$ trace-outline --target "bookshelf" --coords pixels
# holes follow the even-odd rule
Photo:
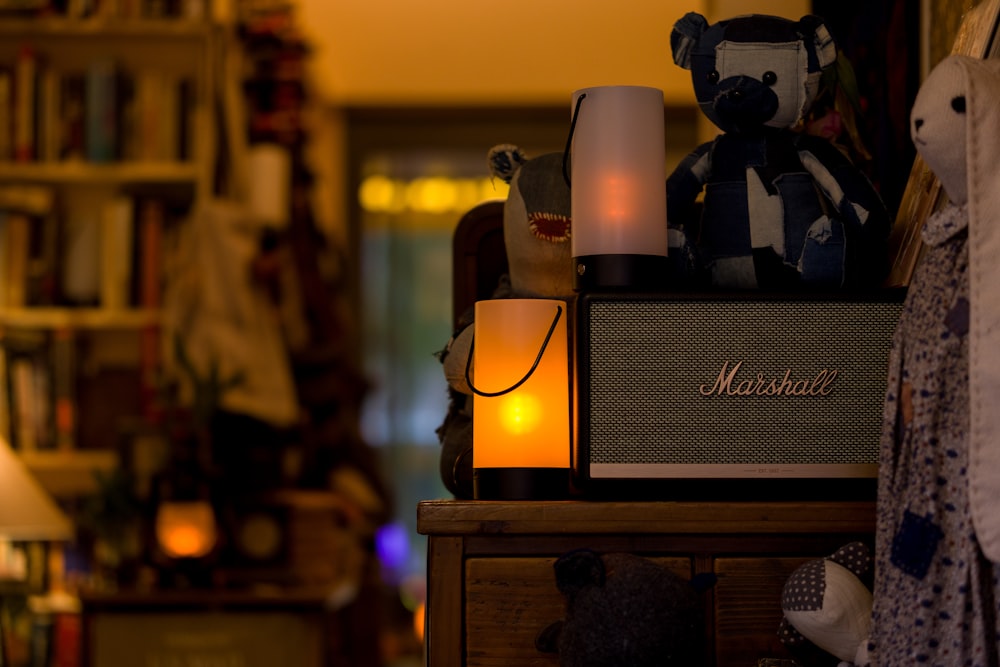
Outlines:
[[[154,11],[155,2],[50,3],[67,9],[33,13],[0,13],[0,431],[45,486],[58,497],[74,497],[96,489],[95,472],[111,472],[118,464],[117,420],[136,420],[135,396],[148,395],[150,352],[157,343],[161,316],[158,296],[164,227],[183,223],[185,209],[212,191],[216,154],[214,106],[222,30],[203,11],[195,16]],[[107,369],[116,378],[104,399],[92,396],[105,388],[89,381]],[[129,388],[129,372],[135,379],[134,393],[122,401],[122,387]],[[95,412],[102,414],[100,423],[86,423]]]

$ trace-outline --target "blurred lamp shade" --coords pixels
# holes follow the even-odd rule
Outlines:
[[[0,439],[0,538],[12,541],[59,541],[73,539],[73,529],[70,521],[10,447],[7,442]]]

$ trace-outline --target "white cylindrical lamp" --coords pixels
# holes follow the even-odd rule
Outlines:
[[[473,390],[473,456],[474,494],[476,498],[514,500],[564,498],[569,494],[570,470],[570,380],[566,302],[546,299],[497,299],[476,302],[471,383]]]
[[[667,272],[667,238],[664,112],[664,99],[662,90],[641,86],[602,86],[578,90],[572,95],[573,121],[571,143],[572,254],[575,266],[575,288],[579,291],[598,291],[608,289],[651,289],[663,286]]]

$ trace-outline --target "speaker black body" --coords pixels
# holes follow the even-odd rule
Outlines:
[[[902,289],[861,294],[648,294],[590,293],[578,295],[575,351],[576,400],[574,456],[575,484],[583,495],[626,499],[636,497],[719,499],[874,498],[883,408],[887,358],[904,295]]]

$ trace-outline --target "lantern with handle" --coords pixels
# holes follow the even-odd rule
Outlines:
[[[570,181],[573,230],[571,241],[575,268],[576,291],[596,291],[614,289],[654,288],[662,285],[667,274],[667,239],[664,109],[663,91],[643,86],[602,86],[577,90],[573,95],[573,117],[568,146],[571,164],[567,177]]]
[[[570,385],[566,305],[563,301],[544,299],[498,299],[477,302],[475,306],[474,343],[467,376],[474,394],[473,443],[474,495],[480,499],[536,499],[565,497],[569,491],[570,457]]]

